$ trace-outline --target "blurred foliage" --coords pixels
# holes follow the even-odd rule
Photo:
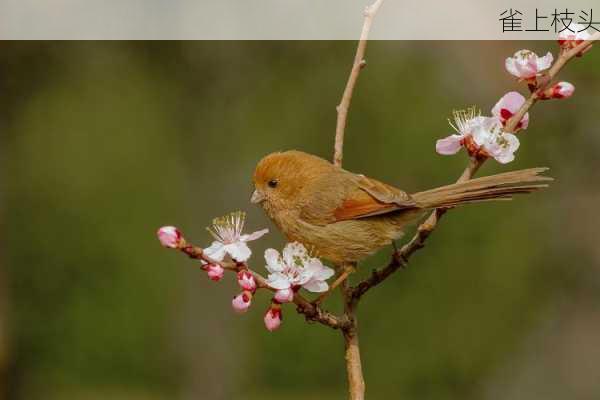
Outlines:
[[[247,315],[240,317],[230,312],[229,300],[236,291],[235,282],[210,283],[196,263],[159,247],[153,232],[161,225],[176,224],[198,245],[210,242],[204,228],[212,218],[237,209],[249,211],[249,229],[268,226],[273,233],[253,247],[255,268],[261,269],[264,248],[284,244],[283,236],[249,200],[253,167],[265,153],[293,147],[328,158],[332,152],[335,111],[353,57],[354,42],[70,42],[38,43],[1,42],[0,47],[0,127],[2,146],[4,229],[4,272],[7,276],[10,337],[7,399],[165,399],[169,398],[222,399],[344,399],[343,344],[338,333],[319,326],[307,326],[290,305],[284,309],[285,323],[277,333],[269,333],[261,326],[268,299],[263,293]],[[598,107],[600,52],[593,51],[567,68],[561,77],[577,86],[575,98],[536,105],[516,161],[509,166],[485,165],[482,174],[534,166],[550,165],[557,181],[549,191],[506,204],[475,205],[451,212],[410,266],[364,299],[360,311],[360,333],[369,399],[490,399],[497,373],[528,352],[524,343],[548,317],[548,309],[575,296],[600,303],[596,296],[585,297],[598,288],[595,245],[579,236],[599,223],[590,198],[597,199]],[[466,163],[466,156],[440,157],[433,152],[434,141],[450,132],[446,119],[453,109],[478,104],[485,114],[505,91],[520,89],[503,70],[503,60],[522,43],[373,42],[368,49],[368,64],[357,86],[348,123],[344,166],[414,192],[454,181]],[[389,248],[363,263],[362,275],[387,261]],[[556,45],[539,41],[534,47],[541,52]]]

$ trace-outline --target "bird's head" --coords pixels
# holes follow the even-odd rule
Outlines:
[[[321,173],[325,173],[333,167],[330,163],[318,157],[298,151],[275,152],[266,156],[259,162],[255,170],[253,178],[255,189],[251,199],[251,203],[260,204],[273,219],[277,213],[293,209],[298,206],[302,191],[311,181]]]

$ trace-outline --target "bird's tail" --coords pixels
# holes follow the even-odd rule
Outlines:
[[[417,202],[420,207],[425,208],[451,207],[463,204],[477,202],[501,200],[510,200],[514,194],[529,193],[548,187],[548,184],[543,182],[553,181],[552,178],[539,175],[549,168],[532,168],[473,179],[465,182],[457,183],[422,192],[416,193],[412,195],[413,199]]]

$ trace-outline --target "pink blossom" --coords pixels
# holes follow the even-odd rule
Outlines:
[[[292,302],[294,297],[294,293],[293,289],[289,288],[285,289],[281,289],[276,291],[274,296],[274,300],[279,303],[285,303]]]
[[[220,281],[223,277],[224,275],[224,270],[222,266],[218,264],[214,264],[210,263],[212,264],[207,264],[203,267],[207,272],[208,278],[216,282]]]
[[[495,105],[492,110],[492,115],[498,118],[505,127],[507,121],[514,115],[517,113],[526,100],[520,93],[513,91],[504,95]],[[516,127],[516,130],[527,128],[529,123],[529,113],[526,113]]]
[[[232,301],[232,306],[235,312],[241,314],[246,312],[249,308],[251,304],[252,295],[249,291],[245,291],[234,297]]]
[[[253,292],[255,291],[257,287],[255,278],[254,277],[249,271],[241,271],[237,273],[238,282],[239,286],[243,289],[248,291]]]
[[[281,308],[278,306],[272,305],[267,311],[264,317],[264,321],[266,329],[270,331],[277,330],[280,326],[282,321],[282,317]]]
[[[566,27],[563,31],[559,32],[558,38],[558,42],[562,49],[571,49],[582,43],[584,41],[589,39],[591,35],[587,30],[586,26],[576,23],[571,23],[567,29]]]
[[[568,82],[559,82],[554,85],[550,88],[545,91],[542,96],[543,99],[562,99],[571,97],[575,90],[575,86]]]
[[[182,236],[180,232],[176,227],[170,226],[165,226],[158,229],[157,234],[159,240],[162,246],[169,248],[178,248],[181,243]]]
[[[520,50],[515,53],[513,57],[506,58],[505,67],[508,72],[518,78],[523,79],[530,79],[536,77],[536,75],[542,71],[548,69],[552,64],[553,60],[553,56],[549,51],[544,57],[540,57],[530,50]]]

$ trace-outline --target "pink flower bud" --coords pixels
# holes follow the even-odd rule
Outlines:
[[[224,274],[224,270],[222,266],[218,264],[208,264],[204,266],[204,268],[207,272],[209,279],[210,279],[216,282],[220,281],[223,278]]]
[[[568,98],[572,96],[575,90],[575,86],[568,82],[560,82],[555,85],[554,86],[554,97],[557,98]]]
[[[257,286],[256,283],[254,276],[248,271],[240,271],[237,276],[238,278],[238,283],[241,288],[248,291],[253,292],[255,291]]]
[[[512,91],[506,94],[496,103],[492,110],[492,114],[500,120],[504,127],[508,120],[516,114],[525,102],[526,100],[520,93]],[[516,130],[527,128],[529,123],[529,113],[526,113],[516,127]]]
[[[162,246],[169,248],[178,248],[181,243],[182,236],[180,232],[176,227],[170,226],[166,226],[160,228],[157,232],[158,238]]]
[[[280,307],[273,304],[267,311],[264,317],[264,321],[266,329],[270,331],[276,330],[280,327],[282,320],[282,315]]]
[[[560,82],[547,89],[541,94],[540,98],[545,100],[550,99],[562,99],[571,97],[575,90],[575,86],[568,82]]]
[[[232,306],[235,312],[241,314],[246,312],[249,308],[251,304],[252,294],[248,291],[244,291],[244,292],[234,297],[232,301]]]
[[[276,291],[274,296],[274,300],[279,303],[285,303],[292,302],[294,297],[294,291],[290,288],[286,289],[281,289]]]

